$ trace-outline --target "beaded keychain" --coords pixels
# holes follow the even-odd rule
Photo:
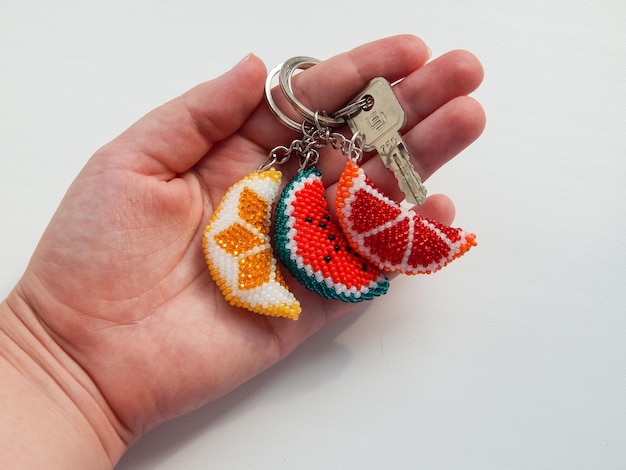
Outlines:
[[[256,171],[234,184],[225,194],[204,231],[202,245],[209,271],[224,297],[231,305],[244,308],[260,314],[298,319],[302,308],[281,275],[276,257],[302,285],[327,299],[355,302],[372,299],[387,292],[390,284],[383,271],[396,271],[408,274],[426,274],[439,270],[477,244],[473,234],[432,221],[388,198],[372,183],[358,164],[362,157],[368,135],[357,128],[351,140],[339,133],[331,132],[331,128],[348,123],[354,131],[352,116],[372,107],[371,96],[354,100],[334,116],[308,111],[295,97],[291,89],[291,78],[296,69],[305,69],[317,63],[315,58],[295,57],[271,71],[265,85],[265,94],[268,105],[281,122],[302,135],[288,147],[280,146],[271,151],[266,162]],[[320,171],[316,166],[319,156],[318,149],[329,144],[348,158],[338,184],[335,204],[339,225],[332,220]],[[292,120],[277,107],[271,96],[271,80],[280,72],[280,85],[288,100],[305,120],[300,124]],[[272,208],[280,191],[282,173],[275,168],[293,158],[299,159],[300,170],[287,184],[276,203],[272,234]],[[402,169],[386,153],[382,160],[398,175]],[[384,114],[369,120],[378,126]],[[412,176],[422,185],[418,174]],[[409,184],[404,181],[400,184],[403,189]]]
[[[339,180],[336,199],[336,210],[339,223],[349,242],[357,252],[381,269],[387,271],[395,271],[406,274],[429,274],[442,268],[455,259],[461,256],[476,244],[475,235],[458,228],[449,227],[425,217],[387,197],[373,184],[356,162],[348,161]]]

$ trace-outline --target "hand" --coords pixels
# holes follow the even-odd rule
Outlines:
[[[12,312],[26,324],[37,318],[51,339],[50,345],[65,352],[64,366],[81,371],[112,425],[125,444],[131,443],[153,426],[214,400],[280,360],[320,328],[347,312],[352,305],[322,299],[289,279],[290,286],[304,307],[299,321],[271,318],[228,306],[208,274],[201,248],[201,232],[222,196],[233,183],[256,169],[274,146],[288,143],[296,136],[276,120],[262,100],[266,67],[252,54],[224,75],[199,86],[146,115],[116,139],[96,152],[70,187],[44,235],[23,278],[7,300]],[[467,96],[482,80],[482,67],[471,54],[456,50],[428,63],[428,48],[416,37],[402,36],[377,41],[330,59],[298,75],[295,85],[296,93],[310,109],[336,110],[376,76],[385,76],[390,82],[405,79],[394,88],[408,116],[403,135],[415,159],[414,166],[425,179],[479,136],[485,124],[481,105]],[[382,190],[399,196],[394,178],[376,157],[364,163],[365,171]],[[446,197],[431,197],[421,210],[426,215],[450,225],[455,209]],[[345,159],[321,157],[320,165],[331,194]],[[286,181],[296,169],[281,167]]]

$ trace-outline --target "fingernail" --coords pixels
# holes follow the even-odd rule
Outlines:
[[[251,52],[250,52],[235,65],[239,65],[244,63],[248,61],[254,54]]]
[[[427,60],[430,60],[432,58],[432,54],[433,54],[432,50],[428,45],[427,47],[428,55]]]

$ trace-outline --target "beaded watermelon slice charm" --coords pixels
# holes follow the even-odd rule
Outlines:
[[[457,228],[452,228],[426,218],[390,199],[379,191],[355,162],[348,161],[338,183],[336,202],[337,217],[347,239],[354,249],[381,269],[409,274],[429,274],[442,268],[477,244],[474,235]]]
[[[275,209],[274,241],[278,258],[297,280],[307,288],[328,299],[336,299],[348,302],[357,302],[374,298],[383,294],[388,290],[389,282],[382,272],[353,250],[337,225],[332,221],[325,197],[325,191],[321,178],[321,172],[313,166],[297,174],[284,189]]]
[[[233,306],[242,307],[257,313],[266,315],[286,317],[296,320],[301,312],[301,306],[282,278],[278,264],[272,252],[270,231],[272,206],[278,194],[282,175],[280,171],[271,168],[264,171],[255,172],[236,183],[225,194],[204,231],[202,246],[210,273],[227,301]]]

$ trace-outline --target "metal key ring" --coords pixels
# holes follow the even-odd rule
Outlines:
[[[331,117],[320,114],[316,117],[316,113],[305,107],[295,96],[292,86],[292,78],[296,70],[305,70],[319,63],[321,61],[312,57],[298,56],[290,59],[283,63],[280,69],[279,81],[281,88],[287,99],[297,112],[306,120],[312,123],[319,122],[325,126],[330,127],[339,127],[345,124],[345,120]]]
[[[279,109],[274,100],[271,93],[271,84],[274,77],[281,71],[282,64],[272,69],[267,76],[265,84],[265,98],[269,108],[276,117],[285,125],[296,132],[300,132],[302,128],[302,125],[293,120],[282,111]]]

